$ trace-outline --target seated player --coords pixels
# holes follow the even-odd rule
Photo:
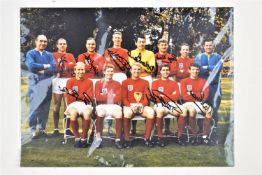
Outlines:
[[[163,117],[168,114],[174,115],[174,116],[178,117],[178,143],[181,145],[185,145],[185,142],[183,138],[182,140],[182,135],[185,123],[186,111],[186,110],[183,106],[176,103],[180,96],[178,84],[174,81],[169,79],[170,69],[169,65],[167,64],[163,64],[160,68],[160,74],[161,78],[154,81],[153,80],[152,87],[152,94],[157,103],[155,104],[154,108],[156,112],[156,124],[158,136],[158,140],[159,146],[164,147],[165,145],[163,138],[162,130],[163,126]]]
[[[75,67],[74,70],[75,74],[75,78],[68,79],[65,90],[66,92],[66,96],[67,108],[65,112],[66,115],[70,116],[70,125],[72,129],[75,139],[74,147],[79,148],[83,147],[87,147],[87,133],[89,129],[90,125],[92,110],[93,89],[93,85],[92,81],[86,78],[85,77],[85,64],[81,62],[77,62]],[[78,123],[77,119],[79,115],[80,116],[82,117],[82,136],[81,138],[78,129]]]
[[[112,79],[114,72],[115,67],[111,64],[108,64],[104,66],[104,78],[96,82],[95,87],[95,93],[97,102],[96,113],[97,111],[96,130],[96,135],[98,139],[101,139],[101,137],[103,129],[103,121],[104,117],[110,115],[116,119],[116,133],[115,146],[119,149],[123,148],[122,147],[120,140],[122,128],[122,109],[120,105],[121,101],[121,85],[119,82]]]
[[[150,107],[148,105],[149,103],[147,97],[149,94],[149,85],[148,81],[145,80],[140,78],[141,70],[141,65],[137,63],[135,63],[131,65],[131,78],[127,78],[129,79],[123,81],[122,86],[122,99],[124,107],[124,111],[123,109],[124,115],[124,137],[125,141],[124,146],[125,148],[129,148],[131,147],[130,136],[130,125],[131,125],[130,121],[132,117],[137,114],[141,115],[141,116],[146,118],[145,140],[145,146],[150,147],[154,146],[150,140],[149,141],[154,122],[154,110]]]
[[[196,115],[197,113],[205,115],[205,118],[203,124],[203,128],[202,139],[203,143],[208,144],[210,143],[208,137],[207,137],[209,130],[210,126],[210,122],[212,118],[212,107],[206,103],[209,93],[209,88],[206,83],[206,80],[198,77],[200,72],[200,68],[199,64],[195,63],[192,63],[189,68],[189,77],[182,80],[181,81],[181,90],[183,99],[185,102],[183,105],[187,110],[189,114],[189,122],[191,129],[193,137],[192,142],[191,140],[192,145],[194,145],[198,144],[196,132]]]
[[[96,47],[96,42],[94,38],[90,37],[86,40],[86,47],[87,51],[86,52],[79,55],[78,56],[78,62],[83,62],[85,65],[85,70],[87,78],[92,79],[96,79],[100,77],[99,63],[98,63],[101,58],[102,60],[102,56],[100,55],[95,51]]]
[[[136,49],[131,51],[129,57],[128,62],[129,60],[129,65],[131,65],[134,63],[139,63],[141,66],[141,71],[140,78],[148,81],[149,82],[149,86],[151,86],[152,82],[152,76],[154,72],[156,64],[155,57],[154,53],[152,51],[146,50],[146,39],[144,35],[139,35],[136,37],[135,46],[136,44]],[[138,121],[132,121],[132,135],[136,135],[136,122]]]
[[[67,86],[66,85],[67,80],[72,77],[72,74],[74,70],[75,62],[74,56],[70,53],[67,53],[66,48],[67,50],[67,41],[63,38],[61,38],[57,40],[57,45],[58,51],[53,53],[56,63],[58,72],[56,77],[52,81],[52,87],[54,103],[53,115],[54,121],[54,130],[53,135],[58,137],[59,133],[59,127],[58,129],[59,118],[60,108],[62,100],[64,101],[64,109],[65,111],[66,107],[64,99],[63,91],[60,90]],[[71,131],[69,129],[65,131],[67,132],[67,135],[72,135]],[[67,127],[68,129],[69,127],[69,123]]]
[[[130,67],[128,61],[128,51],[125,49],[121,47],[122,41],[122,32],[118,31],[115,31],[112,36],[113,46],[113,47],[107,49],[105,52],[103,57],[100,58],[103,58],[99,60],[99,69],[103,70],[103,68],[106,64],[110,64],[114,65],[115,69],[114,71],[113,80],[117,80],[118,82],[122,83],[123,80],[127,79],[127,73],[130,69]],[[112,120],[108,120],[108,132],[111,136],[113,134],[112,127]]]
[[[146,50],[145,45],[146,47],[146,41],[145,36],[141,35],[136,38],[135,46],[136,44],[136,49],[131,51],[130,55],[129,56],[129,64],[131,65],[135,63],[137,63],[141,65],[141,73],[140,78],[147,80],[151,87],[152,80],[152,76],[154,72],[155,68],[155,57],[153,52],[152,51]]]
[[[155,54],[156,63],[155,76],[158,78],[160,78],[160,67],[164,64],[169,64],[170,70],[169,78],[172,79],[174,79],[175,70],[176,66],[176,60],[175,56],[167,52],[168,47],[168,43],[167,40],[163,39],[159,39],[161,40],[158,40],[158,46],[157,44],[158,49],[158,53]],[[165,120],[165,132],[164,130],[165,135],[169,135],[173,133],[170,130],[170,119],[168,118],[166,119]]]

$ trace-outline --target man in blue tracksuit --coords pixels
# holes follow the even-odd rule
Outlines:
[[[196,56],[195,61],[197,63],[201,66],[200,70],[200,74],[199,77],[206,79],[208,84],[209,84],[209,93],[208,104],[212,106],[213,110],[213,119],[214,117],[216,124],[214,125],[217,125],[218,117],[218,111],[221,101],[221,75],[220,73],[222,69],[223,65],[223,60],[221,59],[221,55],[214,53],[214,48],[213,41],[211,40],[206,40],[204,43],[204,53],[201,53]],[[203,125],[198,125],[201,126]]]
[[[38,35],[35,41],[35,48],[27,52],[26,57],[26,63],[28,67],[29,72],[28,76],[29,80],[29,86],[28,90],[29,98],[29,104],[30,108],[29,113],[29,122],[30,130],[33,139],[37,138],[40,136],[45,136],[47,135],[45,131],[47,121],[49,112],[52,95],[52,80],[53,76],[56,71],[56,64],[54,59],[51,53],[44,50],[47,45],[47,39],[45,35]],[[39,133],[36,133],[36,128],[38,122],[39,126]]]

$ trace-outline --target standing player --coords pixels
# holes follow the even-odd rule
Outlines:
[[[110,64],[114,65],[115,69],[115,72],[112,79],[120,81],[121,84],[123,80],[127,79],[126,73],[130,68],[128,61],[128,51],[125,49],[121,47],[122,39],[122,33],[118,31],[115,31],[112,36],[113,46],[112,48],[109,48],[105,51],[103,60],[99,61],[99,65],[100,69],[104,67],[106,64]]]
[[[158,47],[158,53],[155,54],[156,62],[155,76],[159,78],[160,76],[160,67],[164,64],[169,64],[170,70],[170,75],[168,76],[172,79],[175,79],[174,75],[175,73],[176,64],[176,60],[174,56],[174,55],[171,54],[167,52],[168,47],[168,43],[167,40],[163,39],[159,39],[157,47]],[[172,133],[170,130],[170,119],[165,119],[165,129],[164,133],[167,135],[173,134]]]
[[[200,54],[196,56],[195,61],[197,63],[200,65],[200,74],[199,76],[207,80],[207,82],[209,85],[209,94],[208,103],[212,106],[213,110],[213,117],[215,121],[215,125],[217,126],[218,118],[218,111],[221,101],[221,89],[220,85],[221,77],[220,73],[222,69],[223,66],[220,54],[214,53],[214,48],[213,41],[211,40],[205,40],[204,43],[204,53],[200,53]]]
[[[97,53],[96,54],[95,48],[96,50],[96,42],[94,38],[90,37],[86,40],[86,47],[87,51],[86,52],[79,55],[78,56],[78,62],[82,62],[85,63],[85,69],[87,78],[91,79],[95,79],[99,78],[101,73],[99,70],[98,65],[99,65],[98,60],[100,60],[102,56]]]
[[[28,51],[26,55],[26,63],[28,67],[29,71],[29,87],[28,91],[30,108],[29,115],[29,122],[30,130],[33,139],[38,138],[38,136],[47,136],[45,130],[49,112],[50,108],[50,104],[52,96],[52,85],[51,78],[56,71],[56,66],[55,61],[51,53],[45,50],[47,46],[47,39],[45,35],[38,35],[35,41],[35,45],[36,45],[35,49]],[[37,135],[36,131],[37,121],[39,122],[39,132]]]
[[[176,64],[176,60],[175,56],[167,52],[168,47],[168,43],[167,40],[163,39],[159,39],[161,40],[158,40],[158,46],[157,44],[158,49],[158,53],[155,54],[156,63],[155,76],[159,78],[160,78],[160,69],[161,65],[165,64],[169,64],[170,70],[170,75],[168,75],[172,78],[174,77],[175,73]]]
[[[183,139],[182,140],[182,135],[185,123],[185,117],[187,116],[185,108],[183,106],[176,103],[180,96],[178,84],[174,81],[169,79],[170,69],[169,65],[167,64],[163,64],[160,68],[160,74],[161,78],[154,81],[153,80],[152,87],[152,93],[157,102],[154,107],[154,108],[156,112],[156,124],[158,136],[159,146],[164,147],[165,143],[163,139],[162,129],[163,121],[163,117],[168,114],[170,114],[178,117],[178,143],[181,145],[185,145],[185,143]]]
[[[144,36],[138,36],[136,40],[135,44],[137,48],[134,50],[132,50],[129,56],[129,65],[132,65],[133,63],[137,63],[141,65],[141,73],[140,78],[147,80],[151,86],[152,80],[152,76],[155,69],[156,64],[155,63],[155,57],[153,52],[145,49],[146,40]]]
[[[207,85],[206,80],[198,77],[200,72],[200,66],[196,63],[192,63],[189,68],[190,77],[189,75],[189,77],[182,80],[181,81],[181,88],[183,100],[186,102],[183,105],[187,110],[189,114],[189,122],[191,129],[193,137],[191,141],[192,145],[194,145],[198,144],[197,138],[196,135],[196,113],[200,113],[205,115],[205,117],[203,125],[203,129],[202,138],[204,143],[209,144],[209,140],[207,136],[209,131],[210,123],[210,122],[212,118],[212,107],[207,104],[206,102],[209,96],[209,88]]]
[[[189,49],[190,49],[188,44],[187,43],[183,43],[181,46],[180,52],[181,56],[177,58],[177,62],[175,70],[176,77],[176,81],[179,82],[183,79],[189,77],[189,71],[188,73],[189,67],[193,62],[194,64],[194,60],[193,58],[189,58]]]
[[[115,31],[112,36],[113,46],[112,48],[108,48],[105,52],[104,55],[100,61],[99,59],[99,70],[102,70],[103,68],[106,64],[110,64],[114,65],[115,69],[115,73],[113,75],[113,80],[117,80],[118,82],[122,83],[123,80],[127,79],[127,71],[131,70],[128,62],[128,51],[125,49],[121,47],[122,39],[122,33],[118,31]],[[113,133],[112,128],[112,120],[109,120],[108,123],[108,133],[111,134]]]
[[[75,74],[75,78],[72,78],[67,81],[66,88],[66,93],[65,95],[67,104],[68,104],[65,114],[70,116],[70,125],[72,129],[75,139],[74,147],[79,148],[83,147],[87,147],[87,134],[90,126],[90,122],[92,113],[92,109],[93,89],[93,82],[85,77],[85,64],[81,62],[77,62],[75,67],[74,70]],[[78,122],[77,120],[78,116],[82,116],[82,136],[81,138],[78,129]]]
[[[149,94],[149,83],[145,80],[140,78],[141,70],[141,66],[139,63],[135,63],[131,65],[131,78],[127,78],[129,79],[123,81],[122,86],[122,99],[124,107],[124,136],[125,140],[124,147],[126,148],[130,148],[131,146],[130,137],[129,139],[130,133],[130,125],[131,125],[130,121],[132,117],[136,114],[140,114],[142,116],[146,118],[145,140],[145,146],[150,147],[154,146],[150,140],[151,132],[154,122],[154,110],[148,106],[149,101],[148,101],[147,97]]]
[[[57,44],[56,45],[58,49],[58,51],[53,53],[56,63],[58,72],[56,78],[53,79],[52,83],[52,87],[54,103],[53,115],[54,121],[54,130],[53,135],[55,136],[59,135],[59,127],[58,129],[59,117],[60,109],[62,98],[64,102],[64,111],[66,108],[65,102],[64,98],[63,91],[60,90],[67,86],[66,85],[67,80],[72,77],[73,69],[74,71],[75,61],[74,56],[70,53],[66,53],[67,45],[67,41],[63,38],[61,38],[57,40]],[[69,129],[65,131],[69,133],[67,134],[71,134]],[[66,127],[69,128],[69,126]]]
[[[97,105],[96,110],[97,114],[96,127],[96,135],[98,139],[101,139],[102,132],[103,130],[103,121],[104,117],[110,115],[116,119],[116,133],[115,146],[119,149],[123,148],[122,147],[120,140],[122,128],[122,109],[120,105],[121,103],[121,84],[118,82],[112,79],[114,72],[114,66],[110,64],[108,64],[104,66],[104,74],[105,78],[100,80],[96,82],[95,87],[95,93],[98,107]]]
[[[140,78],[144,79],[148,81],[150,86],[151,86],[152,82],[152,76],[154,72],[156,64],[155,57],[153,52],[145,49],[146,41],[145,36],[140,35],[136,37],[136,39],[135,44],[137,48],[134,50],[132,50],[129,56],[129,65],[132,65],[133,63],[137,63],[141,65],[141,73]],[[132,124],[132,135],[135,135],[136,133],[136,121],[133,121]]]

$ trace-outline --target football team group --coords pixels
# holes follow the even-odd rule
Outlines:
[[[64,104],[64,115],[70,119],[64,132],[73,135],[75,140],[74,147],[79,148],[88,147],[88,132],[94,122],[96,140],[102,139],[104,119],[109,116],[115,119],[115,146],[119,149],[132,147],[131,134],[136,134],[136,124],[132,117],[137,116],[145,118],[145,127],[144,142],[146,147],[154,147],[151,138],[152,129],[156,126],[158,145],[162,147],[166,145],[165,135],[170,133],[170,119],[164,119],[168,114],[177,118],[177,143],[184,146],[186,142],[183,136],[183,131],[187,122],[192,134],[190,141],[191,145],[205,144],[210,145],[209,130],[213,118],[216,126],[218,119],[218,109],[221,101],[220,72],[222,68],[222,60],[220,55],[214,52],[214,45],[212,40],[204,40],[203,45],[204,52],[192,58],[189,57],[190,47],[187,43],[180,44],[180,54],[176,57],[168,52],[168,42],[164,39],[158,40],[158,54],[145,49],[146,41],[145,36],[138,36],[135,41],[136,49],[129,51],[121,47],[122,39],[122,33],[116,30],[112,36],[113,46],[106,49],[103,55],[97,54],[95,38],[87,38],[86,43],[87,52],[80,54],[75,58],[72,54],[67,52],[67,41],[63,38],[58,39],[56,44],[58,51],[51,53],[45,50],[47,46],[47,39],[45,35],[38,35],[35,40],[35,48],[26,53],[26,62],[29,72],[29,102],[30,106],[29,119],[30,131],[33,139],[46,136],[46,127],[52,96],[54,102],[53,111],[54,129],[53,136],[60,135],[59,127],[60,105]],[[201,123],[197,123],[196,118],[197,113],[205,116]],[[78,116],[82,118],[82,133],[79,132]],[[44,94],[43,98],[39,99],[40,93]],[[36,99],[40,100],[39,105],[36,105]],[[110,123],[108,128],[113,127]],[[197,136],[201,135],[200,140]]]

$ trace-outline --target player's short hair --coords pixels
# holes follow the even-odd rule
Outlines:
[[[200,65],[197,63],[191,63],[189,67],[190,70],[191,68],[192,67],[196,67],[200,69]]]
[[[139,38],[146,39],[144,35],[137,35],[135,38],[135,42],[137,42]]]
[[[42,34],[40,34],[36,36],[35,41],[37,41],[40,36],[43,36],[47,38],[46,35]]]
[[[162,64],[161,66],[160,64],[159,70],[162,70],[163,67],[165,67],[169,69],[170,71],[170,65],[168,64]]]
[[[187,43],[182,43],[180,46],[180,50],[182,47],[183,46],[188,46],[190,48],[189,44]]]
[[[59,38],[56,42],[56,46],[58,44],[59,40],[65,40],[67,44],[67,40],[64,38]]]
[[[85,64],[82,62],[77,62],[75,66],[74,67],[75,70],[76,68],[81,66],[85,67]]]
[[[103,71],[105,71],[109,68],[113,68],[111,69],[115,70],[115,66],[111,64],[106,64],[105,66],[104,64]]]
[[[93,37],[88,37],[86,40],[86,42],[90,40],[94,40],[96,42],[95,38]]]
[[[213,44],[213,39],[211,38],[205,38],[203,41],[202,45],[205,45],[206,42],[212,42]]]
[[[167,45],[168,41],[167,40],[162,38],[163,39],[159,39],[158,42],[158,44],[162,43],[166,43]]]
[[[118,31],[115,31],[113,34],[113,36],[117,34],[121,35],[122,38],[122,32]]]
[[[142,68],[141,64],[136,62],[132,63],[134,64],[131,64],[131,70],[133,66],[136,66]]]

